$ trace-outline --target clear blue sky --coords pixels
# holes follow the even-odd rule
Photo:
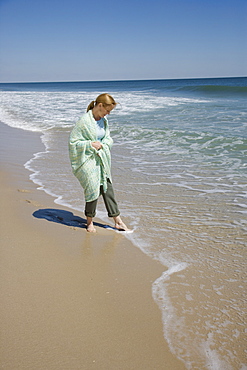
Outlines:
[[[57,81],[113,80],[130,79],[157,79],[211,77],[247,76],[247,0],[103,0],[0,0],[0,82]]]

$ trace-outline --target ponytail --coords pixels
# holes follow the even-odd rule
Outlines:
[[[88,111],[93,109],[95,105],[95,101],[93,101],[88,105],[87,109],[87,113]]]

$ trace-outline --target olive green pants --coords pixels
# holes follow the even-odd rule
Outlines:
[[[103,187],[104,186],[100,186],[100,193],[103,197],[104,202],[108,213],[108,217],[115,217],[119,215],[120,214],[117,203],[115,199],[113,187],[109,179],[107,179],[107,190],[104,194]],[[91,217],[91,218],[95,217],[97,204],[98,199],[95,200],[91,202],[86,202],[85,209],[85,213],[86,217]]]

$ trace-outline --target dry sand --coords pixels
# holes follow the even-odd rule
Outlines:
[[[24,369],[66,369],[70,370],[79,369],[120,370],[159,369],[176,370],[185,369],[184,365],[172,355],[164,339],[162,329],[161,312],[152,298],[151,290],[152,282],[164,271],[164,267],[151,259],[134,246],[122,235],[98,226],[96,235],[87,233],[84,228],[69,226],[61,219],[50,220],[34,217],[35,211],[45,215],[45,210],[52,209],[54,215],[73,210],[54,204],[54,199],[36,187],[29,179],[29,173],[22,165],[37,151],[44,150],[38,135],[28,132],[10,128],[1,123],[1,259],[0,297],[1,342],[0,367],[7,370]],[[84,218],[83,213],[64,213],[69,217],[78,216]]]

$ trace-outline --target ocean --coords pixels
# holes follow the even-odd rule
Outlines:
[[[152,258],[164,265],[164,273],[152,284],[152,296],[160,307],[164,337],[173,353],[185,363],[186,369],[247,370],[246,351],[246,259],[247,223],[247,78],[238,78],[89,82],[24,83],[0,84],[0,120],[9,126],[40,133],[45,151],[36,153],[24,166],[30,170],[30,177],[35,184],[53,197],[55,202],[69,207],[76,212],[84,210],[83,192],[78,181],[72,174],[68,154],[68,138],[73,126],[84,112],[88,104],[104,91],[110,93],[119,104],[108,117],[114,144],[112,151],[112,169],[114,188],[124,222],[134,229],[134,233],[125,235],[136,247]],[[102,200],[98,206],[97,217],[109,224]]]

